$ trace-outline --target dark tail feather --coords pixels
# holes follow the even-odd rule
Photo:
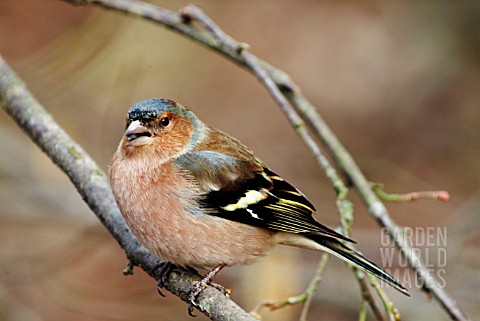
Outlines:
[[[401,285],[396,279],[359,253],[351,249],[344,245],[339,241],[335,239],[317,235],[308,235],[307,237],[326,248],[326,251],[339,257],[345,261],[371,274],[393,286],[399,291],[408,296],[410,296],[406,288]]]

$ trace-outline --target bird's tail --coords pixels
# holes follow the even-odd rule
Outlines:
[[[325,251],[336,256],[360,269],[372,274],[373,275],[391,285],[399,291],[408,296],[410,296],[406,288],[401,285],[396,279],[359,253],[351,249],[334,238],[326,237],[322,235],[316,235],[312,234],[307,236],[309,238],[322,246]]]

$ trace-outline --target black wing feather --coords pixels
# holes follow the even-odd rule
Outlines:
[[[310,233],[326,235],[352,242],[354,241],[317,222],[312,216],[315,211],[314,206],[304,197],[302,193],[267,168],[263,168],[263,172],[258,172],[251,178],[242,180],[238,180],[227,190],[211,191],[201,196],[200,204],[209,214],[235,221],[267,229],[284,232],[297,233]],[[237,204],[241,198],[245,197],[248,191],[258,191],[260,190],[266,191],[267,196],[256,203],[253,203],[244,208],[237,208],[233,210],[226,210],[225,208],[232,204]]]

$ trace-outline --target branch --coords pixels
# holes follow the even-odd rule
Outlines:
[[[423,282],[425,290],[433,295],[453,320],[469,320],[453,298],[442,288],[427,268],[419,256],[403,238],[399,226],[394,222],[385,206],[372,190],[368,181],[350,154],[318,113],[316,109],[301,92],[297,86],[286,73],[273,67],[251,54],[242,54],[246,46],[236,42],[213,24],[211,20],[200,19],[200,28],[192,23],[192,16],[207,17],[200,9],[193,6],[187,7],[179,14],[167,10],[141,1],[131,0],[63,0],[77,5],[86,4],[93,4],[134,15],[163,25],[170,29],[188,37],[216,51],[258,75],[249,63],[253,56],[273,81],[292,107],[300,114],[301,118],[312,130],[314,134],[325,146],[336,162],[347,175],[352,182],[369,211],[376,220],[378,224],[387,230],[397,246],[405,253],[408,262]],[[302,127],[303,123],[292,117],[281,102],[280,106],[295,128]],[[305,142],[311,150],[311,140],[307,138]],[[322,158],[315,154],[316,160],[320,162]],[[273,97],[279,102],[276,98],[276,93],[270,91]],[[266,87],[271,90],[270,85]]]
[[[67,133],[57,124],[53,118],[30,93],[22,82],[0,56],[0,105],[32,139],[70,179],[83,199],[124,250],[129,260],[140,267],[158,282],[160,275],[160,268],[163,263],[140,244],[130,231],[117,207],[106,175],[83,149],[69,137]],[[230,320],[257,321],[219,291],[209,286],[197,299],[199,304],[197,308],[213,320]],[[165,288],[188,303],[188,297],[183,290],[195,282],[201,280],[198,276],[185,269],[177,268],[169,274],[165,283]]]

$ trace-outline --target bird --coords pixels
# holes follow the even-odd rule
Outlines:
[[[126,129],[109,167],[110,182],[117,205],[127,224],[140,243],[159,258],[174,265],[210,271],[192,290],[189,297],[193,305],[198,294],[212,281],[213,276],[225,267],[247,265],[266,255],[275,245],[285,245],[330,253],[360,269],[372,274],[408,296],[408,291],[394,278],[374,263],[346,245],[355,242],[314,219],[315,207],[301,192],[274,172],[247,147],[235,138],[202,122],[190,109],[172,100],[160,98],[139,101],[128,110],[126,120]]]

